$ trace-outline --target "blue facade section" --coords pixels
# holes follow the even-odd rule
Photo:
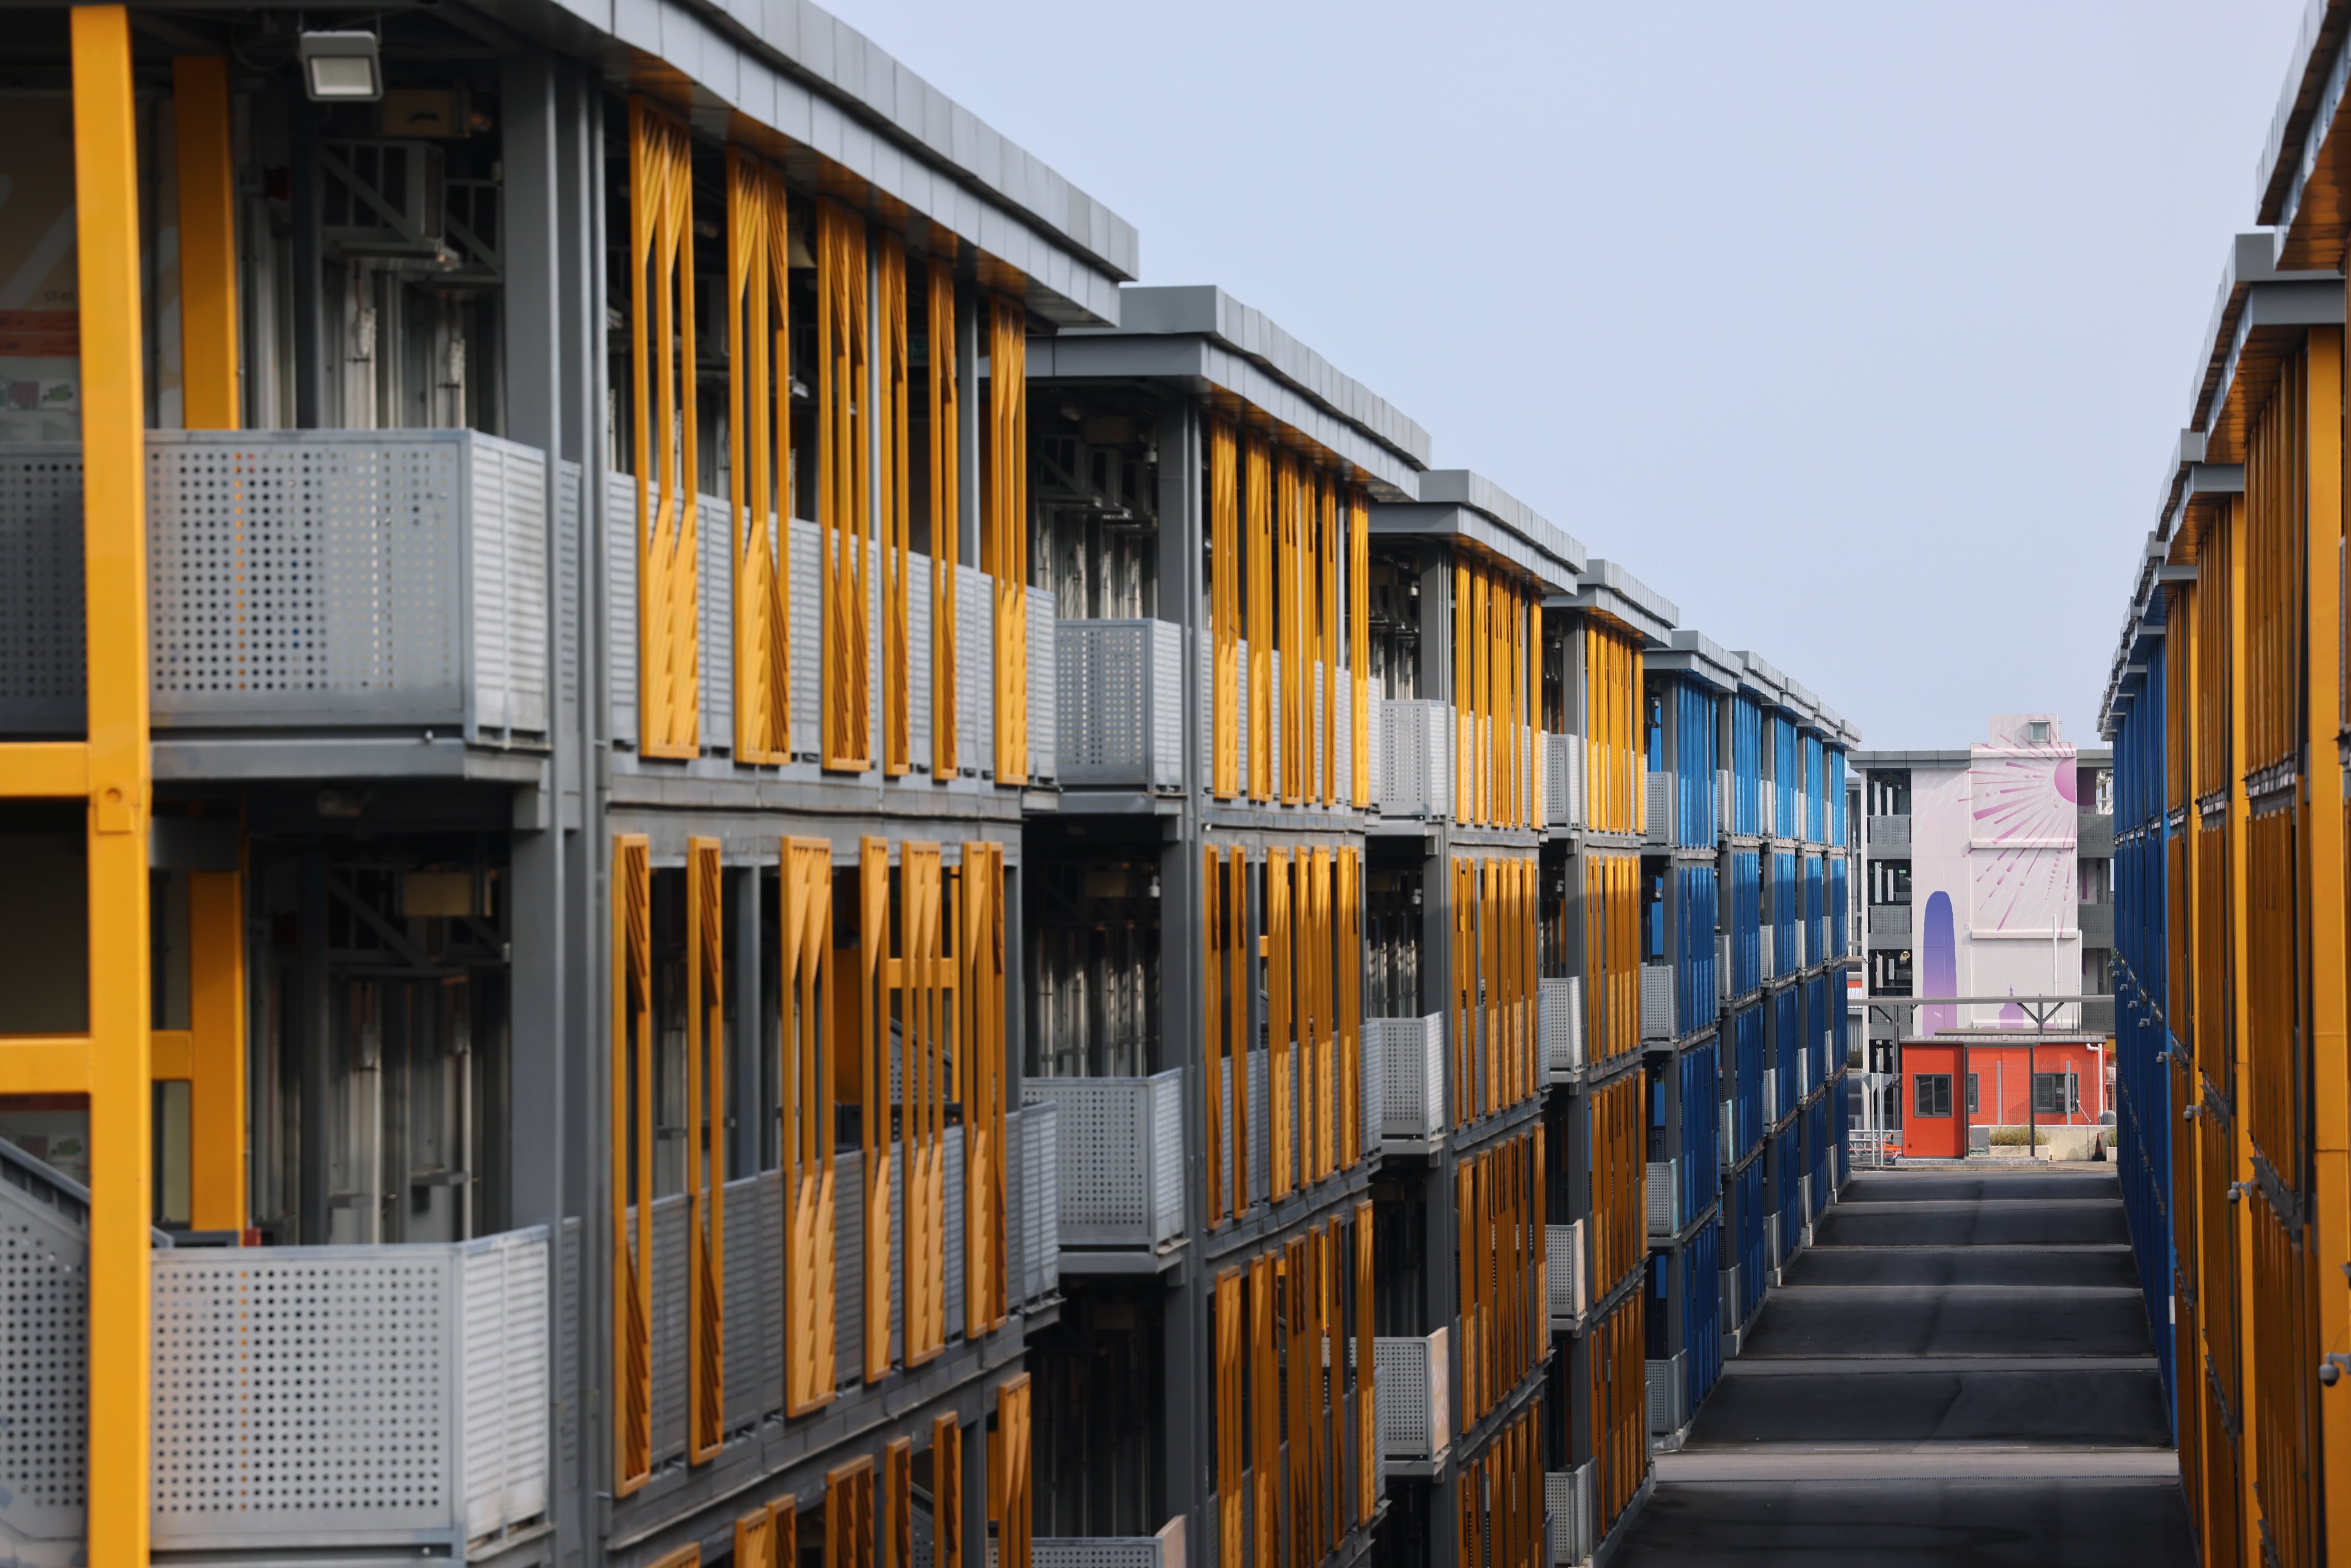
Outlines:
[[[1734,1185],[1735,1257],[1740,1270],[1738,1310],[1740,1327],[1752,1318],[1764,1295],[1768,1265],[1765,1222],[1767,1208],[1765,1160],[1758,1156],[1740,1172]]]
[[[1719,1380],[1721,1369],[1720,1273],[1720,1227],[1718,1219],[1702,1227],[1680,1256],[1685,1294],[1684,1344],[1687,1352],[1686,1415],[1695,1410]]]
[[[1792,987],[1781,991],[1772,998],[1771,1063],[1778,1074],[1779,1100],[1782,1114],[1794,1103],[1799,1078],[1799,1055],[1801,1045],[1801,998],[1799,989]]]
[[[1727,831],[1735,836],[1761,837],[1766,830],[1762,808],[1762,791],[1765,716],[1761,706],[1751,697],[1740,693],[1729,698],[1730,756],[1729,761],[1732,778],[1732,820]]]
[[[1774,1207],[1780,1217],[1781,1252],[1783,1260],[1793,1252],[1802,1227],[1802,1188],[1798,1178],[1805,1167],[1802,1159],[1801,1118],[1792,1116],[1775,1137],[1773,1152]]]
[[[1694,1032],[1711,1024],[1718,1011],[1718,990],[1716,936],[1719,912],[1718,873],[1712,864],[1685,863],[1673,866],[1678,925],[1675,962],[1677,1017],[1683,1033]]]
[[[1808,927],[1805,942],[1807,958],[1813,963],[1823,962],[1828,949],[1823,860],[1817,856],[1805,856],[1801,861],[1803,915]]]
[[[1849,955],[1850,946],[1847,862],[1841,859],[1826,862],[1827,889],[1826,895],[1828,931],[1827,953],[1831,958],[1844,958]]]
[[[1773,851],[1770,859],[1771,919],[1774,932],[1774,974],[1783,976],[1793,971],[1797,925],[1800,915],[1798,856],[1793,851]]]
[[[1720,1186],[1720,1103],[1717,1096],[1719,1041],[1711,1041],[1684,1052],[1677,1061],[1682,1108],[1679,1178],[1683,1217],[1695,1216],[1717,1200]]]
[[[1802,737],[1804,795],[1801,835],[1806,841],[1820,842],[1825,839],[1825,765],[1822,737],[1815,733],[1806,732]]]
[[[2170,825],[2167,812],[2165,643],[2154,642],[2139,692],[2123,714],[2115,736],[2116,1145],[2117,1174],[2158,1367],[2174,1399],[2169,1403],[2177,1432],[2176,1344],[2171,1329],[2171,1301],[2177,1262],[2172,1244],[2170,1136],[2176,1112],[2167,1053],[2179,1049],[2167,1024]]]
[[[1767,717],[1775,783],[1774,808],[1770,832],[1774,836],[1792,840],[1798,837],[1802,789],[1800,736],[1792,718],[1775,713]]]
[[[1802,983],[1802,1049],[1812,1066],[1805,1082],[1816,1086],[1825,1084],[1829,1067],[1827,1039],[1829,1025],[1829,980],[1827,976],[1817,976]]]
[[[1844,847],[1847,843],[1846,758],[1843,749],[1831,749],[1828,754],[1828,797],[1829,833],[1827,841],[1834,847]]]
[[[1735,1158],[1743,1158],[1759,1145],[1765,1132],[1762,1084],[1767,1050],[1764,1004],[1757,1003],[1740,1009],[1731,1016],[1734,1124],[1733,1132]]]
[[[1733,848],[1723,854],[1729,878],[1729,927],[1732,970],[1731,993],[1742,997],[1752,994],[1761,987],[1761,938],[1762,899],[1762,866],[1761,851]]]

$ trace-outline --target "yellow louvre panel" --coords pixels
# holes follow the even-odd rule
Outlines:
[[[799,1415],[831,1399],[836,1368],[833,1080],[826,1047],[831,1029],[832,887],[830,842],[822,839],[786,839],[780,846],[780,1095],[786,1206],[785,1298],[786,1409]]]
[[[699,1463],[715,1453],[723,1443],[725,1384],[724,1344],[726,1082],[721,858],[719,840],[697,837],[688,840],[686,981],[688,1282],[688,1450],[691,1462]]]
[[[933,1568],[966,1568],[964,1548],[962,1428],[954,1412],[948,1412],[933,1418],[932,1479],[934,1537]]]
[[[626,834],[614,839],[611,877],[612,919],[611,1121],[614,1491],[627,1496],[650,1479],[653,1395],[651,1356],[653,1065],[650,852],[645,837]]]
[[[997,1429],[992,1437],[990,1459],[992,1513],[998,1531],[997,1568],[1032,1568],[1031,1386],[1026,1373],[1007,1380],[999,1388]]]
[[[1212,646],[1212,792],[1219,800],[1231,800],[1240,792],[1238,664],[1242,559],[1239,551],[1238,504],[1238,435],[1231,421],[1216,417],[1209,425],[1210,547],[1208,560]]]
[[[1215,1408],[1215,1467],[1217,1498],[1218,1562],[1238,1565],[1245,1563],[1244,1459],[1245,1454],[1241,1270],[1234,1268],[1223,1270],[1215,1281],[1212,1303],[1214,1344]]]
[[[824,1526],[824,1568],[873,1568],[875,1530],[873,1509],[874,1462],[869,1455],[830,1471],[827,1477]]]
[[[181,293],[181,335],[183,424],[186,429],[235,430],[241,425],[235,172],[229,60],[221,55],[179,55],[172,60]]]
[[[943,869],[937,844],[909,842],[901,849],[898,949],[892,978],[902,1065],[903,1136],[907,1165],[904,1311],[905,1364],[914,1366],[939,1354],[946,1342],[945,1176],[950,1031],[955,1004],[952,968],[943,954]]]
[[[871,765],[868,647],[869,497],[872,493],[869,402],[864,396],[870,353],[866,231],[862,220],[828,200],[818,204],[818,508],[821,608],[820,669],[822,765],[829,769],[861,772]]]
[[[1292,944],[1298,957],[1298,994],[1301,1004],[1299,1032],[1303,1059],[1301,1076],[1307,1113],[1300,1118],[1306,1143],[1305,1180],[1321,1182],[1332,1170],[1332,1039],[1330,913],[1332,862],[1327,848],[1299,851],[1301,939]]]
[[[960,416],[957,364],[958,343],[953,267],[948,261],[934,260],[927,265],[927,335],[928,490],[932,563],[932,768],[935,780],[953,779],[959,771],[958,727],[957,569],[960,557]]]
[[[912,523],[909,352],[906,263],[903,238],[884,229],[875,244],[879,353],[877,409],[881,450],[878,481],[881,537],[878,562],[882,579],[883,686],[883,771],[892,777],[907,773],[912,766],[910,531]]]
[[[1249,1277],[1249,1396],[1250,1427],[1250,1461],[1253,1479],[1254,1568],[1280,1568],[1279,1499],[1282,1483],[1279,1465],[1283,1421],[1280,1347],[1276,1336],[1278,1270],[1274,1257],[1270,1252],[1250,1260]]]
[[[698,477],[695,328],[690,137],[684,124],[641,97],[630,103],[632,267],[631,361],[639,569],[640,749],[647,757],[692,758],[699,751]]]
[[[727,152],[728,214],[729,496],[735,537],[734,756],[739,763],[774,764],[786,760],[789,732],[789,554],[783,535],[795,513],[791,487],[788,216],[780,172],[736,147]]]
[[[1245,491],[1246,568],[1243,589],[1247,612],[1249,795],[1257,801],[1270,800],[1278,785],[1272,771],[1273,742],[1272,658],[1275,637],[1274,530],[1271,453],[1262,438],[1253,434],[1246,438]]]
[[[1303,622],[1304,596],[1304,506],[1297,461],[1289,450],[1276,453],[1274,486],[1278,535],[1273,584],[1278,621],[1274,640],[1280,657],[1280,691],[1282,716],[1279,725],[1281,764],[1278,795],[1284,803],[1297,804],[1302,796],[1308,754],[1308,709],[1311,704]]]
[[[1204,977],[1204,1015],[1207,1029],[1204,1124],[1207,1130],[1207,1169],[1209,1221],[1212,1227],[1247,1208],[1247,982],[1238,949],[1245,933],[1235,925],[1235,905],[1245,902],[1244,863],[1238,847],[1228,856],[1212,846],[1203,851]],[[1224,1161],[1228,1148],[1233,1161],[1228,1183]],[[1225,1109],[1229,1099],[1232,1121],[1228,1140]]]
[[[1287,849],[1269,849],[1263,873],[1263,902],[1269,1083],[1270,1195],[1276,1199],[1288,1196],[1294,1188],[1293,1092],[1291,1083],[1294,974],[1290,946],[1291,855]]]
[[[1475,1058],[1478,1036],[1476,862],[1468,857],[1455,857],[1451,863],[1451,953],[1452,1006],[1448,1044],[1453,1062],[1454,1120],[1457,1126],[1466,1125],[1476,1113]]]
[[[1320,718],[1320,797],[1325,805],[1337,804],[1343,790],[1338,776],[1337,718],[1343,695],[1339,677],[1339,498],[1337,486],[1326,475],[1318,486],[1320,611],[1316,636],[1316,662],[1322,674],[1322,699]]]
[[[732,1550],[733,1568],[779,1568],[778,1542],[774,1531],[776,1521],[768,1509],[762,1508],[737,1517],[734,1525]]]
[[[1374,1228],[1372,1204],[1364,1200],[1354,1209],[1355,1343],[1358,1517],[1368,1521],[1377,1508],[1380,1457],[1376,1406],[1375,1355],[1369,1353],[1374,1342]]]
[[[966,1173],[967,1334],[976,1337],[1003,1321],[1008,1310],[1006,1287],[1004,1024],[1003,866],[1001,845],[976,841],[965,843],[957,889],[958,1040],[969,1042],[958,1054],[967,1152]]]
[[[1348,617],[1352,714],[1352,803],[1360,810],[1370,807],[1369,607],[1369,525],[1367,498],[1362,489],[1350,487],[1346,495],[1349,560],[1348,576],[1349,601]]]
[[[990,298],[990,398],[983,569],[994,579],[995,692],[994,699],[996,780],[1005,786],[1028,782],[1027,635],[1028,527],[1025,311],[1014,301]]]
[[[913,1525],[913,1451],[911,1439],[903,1437],[889,1442],[884,1448],[883,1468],[883,1511],[882,1536],[882,1568],[914,1568]]]
[[[1342,1086],[1340,1112],[1341,1138],[1340,1163],[1351,1169],[1364,1158],[1362,1059],[1363,905],[1362,851],[1351,846],[1339,851],[1335,890],[1337,933],[1333,960],[1337,996],[1335,1003],[1339,1069]]]
[[[862,1077],[864,1250],[863,1324],[864,1375],[868,1382],[877,1381],[889,1371],[891,1295],[889,1289],[893,1198],[892,1146],[889,1134],[890,998],[883,970],[887,952],[890,904],[888,845],[883,839],[868,837],[860,840],[858,932],[860,1037],[859,1061]]]

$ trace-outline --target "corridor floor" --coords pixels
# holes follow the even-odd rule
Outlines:
[[[2112,1166],[2043,1166],[1859,1172],[1761,1310],[1742,1356],[1728,1361],[1681,1453],[1658,1456],[1656,1490],[1614,1553],[1612,1568],[1682,1564],[2126,1564],[2162,1568],[2192,1561],[2174,1453]]]

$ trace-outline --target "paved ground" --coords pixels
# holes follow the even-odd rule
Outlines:
[[[1766,1302],[1740,1357],[1728,1363],[1682,1453],[1659,1457],[1657,1488],[1613,1557],[1613,1568],[1683,1564],[2075,1565],[2113,1563],[2158,1568],[2192,1562],[2168,1424],[2111,1166],[1860,1173]]]

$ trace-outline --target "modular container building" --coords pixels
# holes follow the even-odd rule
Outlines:
[[[2164,467],[2154,528],[2127,570],[2127,612],[2101,711],[2101,730],[2116,745],[2115,938],[2117,1156],[2156,1339],[2166,1343],[2183,1492],[2206,1561],[2351,1562],[2351,1171],[2331,1130],[2351,1124],[2351,1061],[2346,1061],[2345,760],[2346,632],[2342,506],[2346,168],[2351,120],[2342,110],[2351,5],[2317,0],[2307,7],[2256,177],[2255,228],[2229,239],[2216,306],[2195,351],[2191,402]]]

